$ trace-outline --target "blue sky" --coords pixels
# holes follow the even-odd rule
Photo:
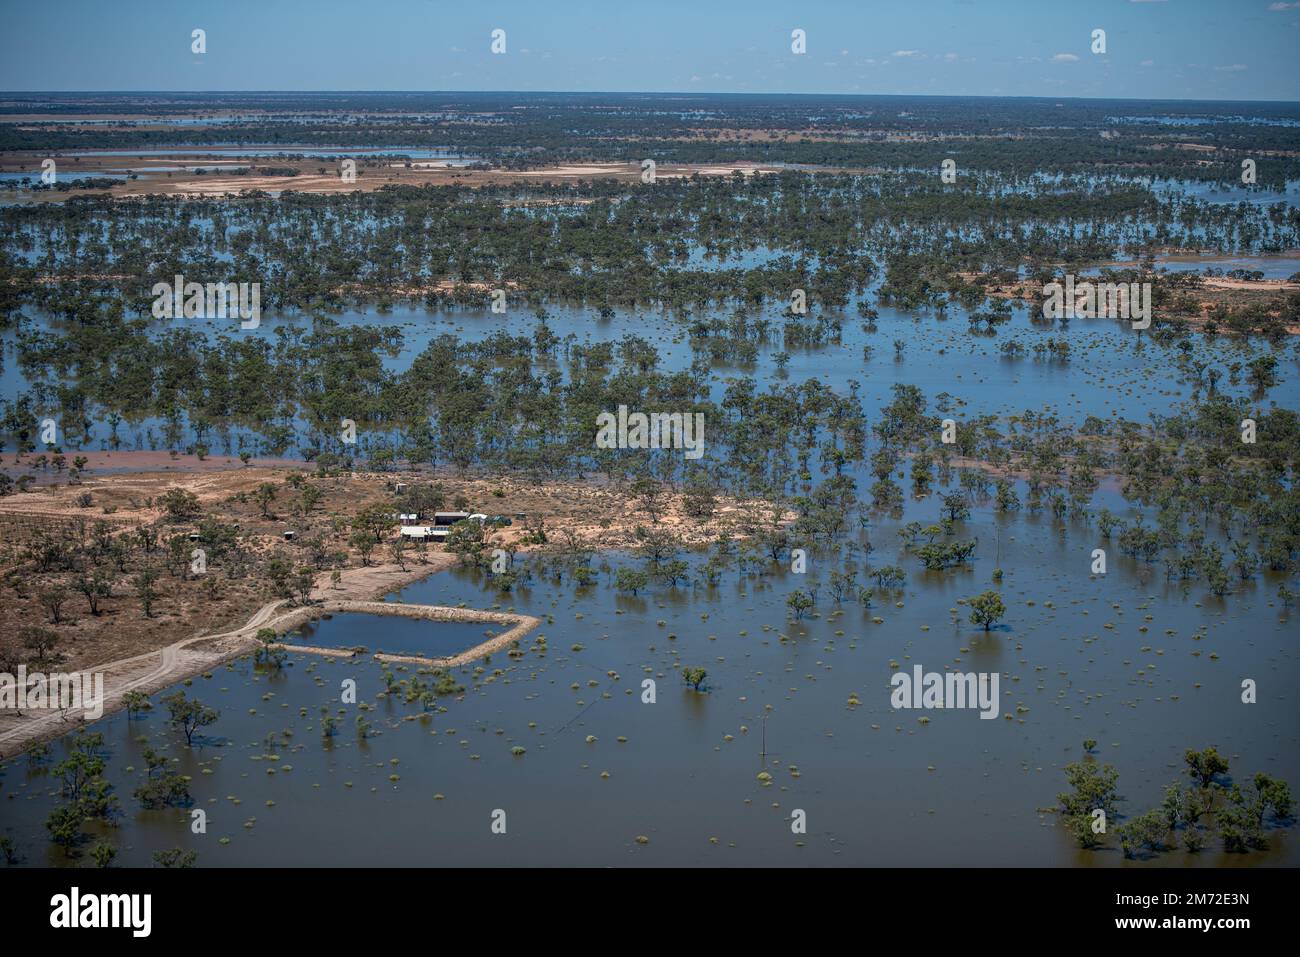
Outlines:
[[[205,0],[6,0],[0,47],[0,90],[508,90],[776,92],[1121,97],[1300,101],[1300,3],[1268,0],[606,0],[524,0],[492,3],[473,0]],[[791,30],[806,30],[807,54],[791,53]],[[206,30],[207,53],[191,53],[191,30]],[[490,53],[491,31],[506,30],[506,54]],[[1090,52],[1091,32],[1105,29],[1107,53]]]

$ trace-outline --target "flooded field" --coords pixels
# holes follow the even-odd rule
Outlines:
[[[504,864],[526,858],[547,863],[959,865],[975,857],[992,864],[1129,865],[1118,852],[1079,852],[1050,811],[1064,786],[1063,765],[1081,758],[1084,739],[1096,740],[1097,759],[1116,766],[1126,814],[1158,803],[1166,785],[1184,778],[1183,750],[1214,745],[1230,760],[1233,780],[1262,771],[1291,781],[1300,776],[1297,624],[1277,602],[1269,575],[1225,600],[1163,581],[1152,566],[1118,557],[1107,576],[1088,575],[1095,530],[1032,518],[1011,519],[978,509],[961,529],[981,540],[979,556],[966,571],[915,575],[867,608],[822,597],[811,616],[790,622],[783,599],[794,578],[782,565],[726,572],[716,586],[655,587],[632,598],[610,587],[619,554],[591,587],[539,578],[502,596],[477,572],[437,573],[393,596],[395,600],[515,610],[544,618],[516,659],[501,655],[451,672],[465,694],[440,697],[434,709],[406,701],[375,661],[292,654],[280,671],[242,659],[177,688],[221,712],[188,751],[160,703],[132,720],[120,712],[102,721],[109,780],[123,807],[115,833],[123,864],[147,864],[153,852],[177,846],[198,852],[200,866],[272,864],[288,855],[308,866]],[[50,768],[72,741],[66,737],[41,768],[14,759],[0,769],[2,825],[32,865],[77,863],[47,841],[43,822],[59,797]],[[937,671],[949,666],[1002,673],[1000,718],[986,722],[974,711],[901,712],[890,705],[890,676],[918,664]],[[451,635],[450,624],[342,614],[302,630],[302,641],[390,648],[406,624]],[[190,780],[191,806],[145,811],[131,795],[142,781],[144,748],[161,749]],[[1218,866],[1300,862],[1295,834],[1270,830],[1268,850],[1243,854],[1171,851],[1153,859],[1157,865]],[[987,633],[968,622],[958,600],[984,587],[998,561],[1005,570],[1006,623]],[[933,518],[933,504],[910,503],[904,516],[869,529],[888,561],[902,521]],[[676,664],[708,670],[701,692],[682,684]],[[1244,677],[1259,681],[1259,703],[1239,702]],[[807,835],[793,836],[788,822],[795,808],[807,812]],[[207,834],[190,833],[191,810],[207,811]],[[356,681],[357,705],[341,704],[345,679]],[[321,735],[325,712],[339,716],[335,735]],[[1115,493],[1102,490],[1097,504],[1124,509]],[[490,830],[496,810],[506,813],[506,834]],[[398,683],[416,672],[398,665],[391,672]],[[654,703],[645,703],[645,680],[655,681]],[[364,739],[356,729],[358,716],[374,728]],[[814,555],[809,575],[824,576]]]
[[[1276,353],[1284,373],[1270,400],[1290,409],[1300,406],[1300,382],[1294,374],[1300,354],[1290,342],[1277,346],[1225,337],[1191,337],[1180,349],[1181,363],[1170,362],[1171,351],[1121,323],[1106,319],[1077,319],[1069,329],[1070,354],[1067,362],[1035,355],[1033,347],[1053,335],[1039,327],[1035,310],[1021,304],[996,336],[971,334],[965,315],[922,316],[882,307],[875,332],[869,332],[845,310],[842,340],[832,344],[783,348],[778,340],[758,345],[753,363],[714,362],[708,384],[712,400],[720,402],[733,378],[750,375],[761,389],[815,378],[838,389],[856,381],[868,416],[888,402],[895,384],[914,384],[933,400],[944,393],[963,415],[1017,415],[1028,410],[1049,412],[1076,426],[1089,416],[1143,421],[1206,390],[1187,370],[1198,364],[1228,368],[1225,383],[1238,382],[1250,359]],[[439,335],[451,334],[465,342],[483,342],[498,334],[521,335],[518,318],[493,314],[487,309],[437,313],[410,306],[346,312],[335,320],[346,328],[397,327],[401,345],[375,353],[387,374],[403,374]],[[678,317],[663,311],[618,311],[602,320],[587,310],[560,307],[551,311],[547,322],[558,338],[582,344],[615,343],[631,335],[653,341],[661,371],[689,370],[694,351]],[[196,435],[184,420],[170,430],[162,419],[123,420],[114,429],[104,416],[93,425],[91,449],[155,449],[193,444]],[[0,330],[0,394],[15,396],[32,382],[14,357],[19,330]],[[239,424],[224,424],[205,436],[214,454],[234,455],[245,448],[263,454],[264,437]],[[250,335],[274,343],[281,334],[310,332],[311,318],[268,314]],[[230,321],[199,319],[186,326],[214,340],[233,334]],[[1300,265],[1300,259],[1276,263],[1258,258],[1232,261],[1277,273]],[[308,439],[307,425],[299,418],[288,454],[293,455]],[[60,324],[36,318],[36,328],[57,332]],[[561,359],[555,368],[568,382],[569,365]],[[775,323],[781,314],[774,308],[766,316]],[[1004,348],[1008,342],[1019,346],[1013,355]]]
[[[1300,644],[1292,583],[1300,544],[1294,508],[1300,353],[1294,334],[1298,179],[1264,165],[1262,183],[1207,178],[1160,142],[1155,157],[1115,144],[1113,173],[1058,163],[1005,176],[988,157],[1015,138],[977,134],[962,142],[962,181],[938,180],[899,132],[822,147],[795,126],[726,178],[632,182],[635,161],[605,145],[624,181],[545,183],[562,158],[576,178],[601,155],[561,156],[575,130],[547,112],[552,164],[513,154],[496,109],[473,120],[482,154],[452,146],[158,145],[141,130],[99,130],[111,147],[59,153],[112,160],[115,177],[194,171],[290,155],[372,158],[371,167],[498,164],[499,180],[309,194],[292,186],[232,198],[155,196],[7,210],[13,295],[0,323],[0,424],[16,441],[0,466],[14,536],[3,581],[37,624],[86,598],[73,638],[106,632],[97,601],[145,629],[167,599],[164,662],[206,643],[205,671],[0,764],[0,850],[17,865],[86,867],[110,844],[120,865],[146,866],[173,849],[204,867],[572,865],[1214,867],[1300,866],[1300,834],[1277,782],[1300,786]],[[1007,298],[1065,271],[1153,262],[1157,325],[1106,318],[1045,319],[1041,301]],[[268,306],[247,328],[229,316],[163,319],[140,276],[248,277]],[[590,441],[597,413],[638,405],[701,417],[699,457],[660,444]],[[987,707],[899,706],[898,683],[972,673],[993,690]],[[535,616],[474,622],[370,614],[383,601]],[[1257,839],[1229,839],[1242,795],[1274,808]],[[732,157],[690,134],[676,163],[727,170]],[[492,653],[449,668],[377,660],[376,654],[450,659],[497,637]],[[465,520],[435,542],[396,529],[454,509]],[[225,587],[230,609],[260,608],[243,630],[204,616]],[[1090,799],[1111,815],[1104,847],[1084,850]],[[1070,795],[1074,775],[1117,773],[1114,793]],[[159,688],[189,668],[116,676],[128,688]],[[1125,138],[1151,127],[1205,125],[1146,113],[1125,122]],[[24,646],[43,661],[56,642],[23,619]],[[129,451],[147,451],[153,484],[133,486]],[[714,111],[662,109],[645,116],[707,124]],[[212,549],[212,574],[186,565],[193,542]],[[882,151],[879,164],[852,161],[856,142]],[[776,112],[728,129],[763,134]],[[412,582],[431,548],[442,569]],[[1093,131],[1065,141],[1095,150]],[[518,484],[546,490],[521,504]]]

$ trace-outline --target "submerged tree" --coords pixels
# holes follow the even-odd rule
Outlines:
[[[972,623],[981,625],[986,632],[994,625],[1004,617],[1006,610],[1003,600],[997,592],[989,590],[969,599],[969,603],[971,610],[969,619]]]
[[[216,722],[221,714],[217,711],[208,707],[196,698],[187,698],[183,690],[162,698],[169,711],[169,721],[172,726],[183,731],[187,741],[187,745],[192,746],[195,732],[200,728],[208,726]]]
[[[684,683],[688,685],[695,691],[699,692],[705,690],[703,686],[707,678],[707,671],[701,667],[688,667],[684,666],[681,673]]]

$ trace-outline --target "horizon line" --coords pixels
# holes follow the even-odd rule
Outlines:
[[[790,97],[847,99],[858,98],[1026,100],[1052,102],[1107,102],[1126,101],[1156,103],[1231,103],[1300,106],[1300,100],[1161,97],[1115,96],[1108,97],[1015,95],[1011,94],[778,92],[612,90],[494,90],[336,89],[268,89],[235,90],[124,89],[118,90],[0,90],[0,97],[21,96],[70,96],[74,95],[129,96],[169,94],[197,96],[208,95],[294,94],[301,95],[462,95],[466,94],[481,95],[651,96],[674,97],[690,96],[709,97]]]

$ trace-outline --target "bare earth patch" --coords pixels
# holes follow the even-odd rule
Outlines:
[[[523,539],[543,527],[556,539],[597,551],[636,547],[639,526],[671,531],[689,548],[723,533],[739,535],[763,513],[764,503],[719,499],[709,519],[688,517],[681,494],[665,495],[653,522],[629,489],[591,481],[534,481],[522,478],[465,477],[428,471],[318,475],[305,463],[244,466],[236,460],[171,461],[165,471],[114,471],[126,462],[154,461],[160,453],[97,453],[76,485],[53,472],[39,474],[42,484],[0,500],[0,635],[10,641],[26,626],[39,626],[57,632],[62,663],[42,670],[104,673],[107,713],[117,709],[126,691],[152,693],[252,650],[262,627],[283,632],[339,603],[369,602],[452,565],[457,557],[436,544],[421,552],[397,556],[380,547],[368,565],[349,544],[350,519],[369,506],[397,507],[393,483],[438,482],[451,500],[464,498],[472,511],[525,517],[489,533],[490,545],[526,551],[537,547]],[[169,522],[161,498],[175,488],[192,494],[205,514],[238,528],[242,544],[262,558],[278,554],[299,568],[309,567],[306,542],[318,539],[347,558],[336,583],[328,569],[314,572],[307,606],[268,591],[269,579],[252,573],[229,578],[217,567],[205,575],[160,571],[156,598],[148,617],[127,573],[121,574],[94,614],[73,586],[73,572],[35,572],[33,547],[44,541],[88,542],[98,537],[134,536],[146,529],[182,539],[195,522]],[[78,725],[79,717],[49,711],[21,716],[0,712],[0,757],[9,756],[30,742],[64,734]],[[62,607],[53,617],[41,594],[50,587],[67,589]],[[278,490],[268,509],[257,505],[254,492],[268,484]],[[495,638],[490,649],[476,648],[445,663],[457,665],[499,647]],[[311,506],[303,509],[297,497],[307,485],[320,494]],[[511,618],[516,627],[506,645],[535,625]],[[395,521],[384,542],[398,538]],[[78,500],[88,493],[93,504],[82,508]]]

